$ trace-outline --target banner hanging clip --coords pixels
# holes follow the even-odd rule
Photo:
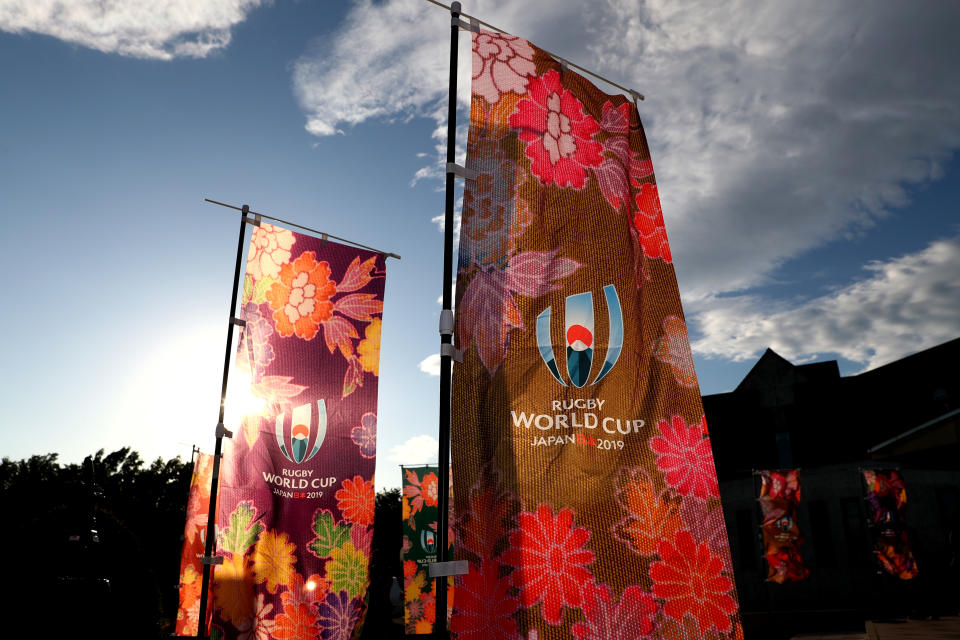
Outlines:
[[[450,356],[455,362],[462,363],[463,361],[463,352],[457,349],[451,343],[441,343],[441,348],[440,350],[441,356]]]
[[[219,565],[223,564],[224,560],[223,556],[204,556],[200,559],[203,565]]]
[[[479,25],[474,17],[470,17],[469,22],[467,22],[457,17],[451,16],[451,26],[457,26],[461,29],[479,34]]]
[[[446,165],[446,173],[452,173],[455,175],[468,180],[475,180],[479,174],[475,171],[453,162],[448,162]]]
[[[224,437],[231,438],[233,437],[233,431],[227,430],[222,422],[217,424],[215,433],[216,437],[220,438]]]
[[[453,311],[449,309],[443,309],[441,312],[439,326],[439,333],[442,335],[453,335],[454,331],[454,318]]]
[[[231,323],[234,325],[241,327],[245,327],[247,322],[243,319],[235,317],[231,317]]]
[[[628,88],[627,93],[633,97],[635,103],[645,100],[645,96],[637,91]]]
[[[459,561],[436,562],[428,564],[428,573],[430,578],[443,577],[462,575],[467,575],[469,572],[469,565],[467,560],[457,560]]]

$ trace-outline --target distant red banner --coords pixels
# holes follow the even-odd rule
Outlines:
[[[868,515],[868,523],[873,538],[874,554],[883,571],[904,580],[912,579],[918,575],[918,567],[910,547],[905,524],[906,492],[902,475],[897,470],[864,470],[863,475],[866,485],[866,500]]]
[[[762,479],[761,494],[759,500],[762,513],[762,527],[765,557],[768,564],[767,581],[781,584],[803,580],[809,575],[809,570],[805,567],[799,548],[803,541],[797,521],[797,511],[801,498],[800,470],[766,470],[759,472]]]
[[[209,511],[213,456],[208,454],[198,453],[194,465],[190,486],[182,552],[179,585],[180,599],[175,630],[176,636],[196,636],[198,629],[202,568],[201,560],[205,550],[205,542]],[[210,607],[206,618],[207,630],[210,623]]]
[[[385,269],[383,254],[323,240],[263,223],[256,229],[251,240],[242,297],[242,329],[226,409],[244,415],[239,425],[228,419],[235,435],[225,441],[218,515],[217,553],[224,561],[215,568],[213,584],[214,630],[225,640],[254,638],[348,640],[363,621],[375,501],[374,478],[377,421],[376,406]]]

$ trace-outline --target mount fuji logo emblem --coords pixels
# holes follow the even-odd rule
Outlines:
[[[317,401],[316,425],[313,424],[312,405],[306,404],[293,408],[288,427],[287,414],[283,412],[276,416],[275,431],[276,441],[283,456],[291,462],[299,464],[310,460],[317,454],[325,438],[327,427],[327,415],[325,407],[325,401],[321,399]],[[312,445],[307,452],[312,440]]]
[[[567,296],[565,303],[566,372],[571,384],[578,388],[586,387],[592,369],[594,352],[594,308],[592,291]],[[605,285],[603,291],[607,308],[609,332],[606,354],[602,366],[590,386],[595,385],[608,374],[616,363],[622,350],[624,333],[621,305],[614,285]],[[541,357],[554,378],[564,386],[569,386],[559,368],[555,356],[551,336],[552,309],[548,306],[536,319],[536,338]]]

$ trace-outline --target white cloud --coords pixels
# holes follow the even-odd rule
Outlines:
[[[114,2],[95,0],[2,0],[0,4],[0,30],[14,33],[31,32],[49,36],[104,52],[134,57],[167,60],[177,57],[204,57],[213,51],[226,47],[231,41],[231,28],[245,19],[248,13],[268,0],[170,0],[162,3],[145,0],[126,0]]]
[[[432,376],[440,376],[441,368],[441,356],[439,353],[435,353],[422,360],[419,364],[420,371]]]
[[[789,259],[835,238],[861,232],[907,202],[907,188],[941,177],[943,163],[960,144],[960,65],[960,46],[953,29],[960,21],[960,3],[928,3],[921,12],[903,3],[821,2],[790,4],[745,0],[726,3],[678,3],[665,0],[606,0],[599,2],[478,0],[468,11],[562,56],[592,68],[649,96],[641,108],[653,156],[682,292],[686,300],[703,300],[721,292],[738,292],[769,281],[771,272]],[[373,118],[400,119],[423,116],[445,122],[448,46],[448,13],[428,5],[404,0],[359,0],[334,38],[297,62],[293,82],[307,116],[307,129],[321,136]],[[461,33],[460,102],[465,105],[469,82],[468,33]],[[436,168],[425,168],[413,180],[441,175]],[[439,126],[434,138],[442,145],[445,129]]]
[[[392,446],[386,456],[387,460],[401,464],[412,464],[436,462],[438,453],[439,442],[434,436],[422,434],[410,438],[398,445]]]
[[[790,360],[809,360],[818,354],[832,353],[873,368],[957,337],[960,314],[960,240],[959,236],[934,242],[924,250],[883,262],[872,262],[866,266],[870,276],[826,295],[797,305],[769,303],[752,296],[727,297],[710,302],[711,309],[697,315],[697,325],[703,336],[692,344],[695,351],[705,356],[717,356],[740,361],[755,358],[768,346]]]

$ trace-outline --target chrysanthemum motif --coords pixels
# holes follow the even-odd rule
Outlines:
[[[657,545],[661,560],[650,565],[650,578],[654,581],[653,594],[665,600],[664,615],[682,622],[684,615],[690,615],[696,619],[701,633],[705,634],[710,628],[722,632],[728,631],[732,625],[730,617],[737,609],[736,600],[729,594],[733,587],[732,581],[722,574],[723,564],[720,558],[712,554],[705,543],[697,544],[687,530],[679,531],[672,541],[664,540]]]
[[[665,482],[684,496],[695,496],[699,498],[719,497],[719,493],[714,464],[712,449],[708,437],[705,415],[699,424],[687,425],[681,416],[675,414],[669,422],[662,420],[658,422],[659,434],[651,439],[650,446],[657,456],[656,461],[658,469],[665,473]]]
[[[510,579],[499,577],[500,565],[496,560],[489,560],[479,567],[471,566],[469,572],[456,586],[456,596],[457,600],[455,614],[451,621],[450,630],[455,633],[458,640],[515,640],[517,633],[517,626],[513,616],[520,606],[515,596],[510,596]]]
[[[592,573],[585,567],[594,561],[594,552],[584,547],[590,537],[590,530],[573,526],[573,510],[566,508],[560,509],[555,515],[548,504],[540,504],[535,512],[524,512],[518,515],[519,528],[509,535],[509,547],[503,556],[504,563],[517,568],[511,575],[514,586],[520,590],[519,595],[522,606],[528,607],[541,602],[543,618],[549,623],[555,625],[561,624],[563,606],[580,607],[582,603],[582,587],[593,579]]]

